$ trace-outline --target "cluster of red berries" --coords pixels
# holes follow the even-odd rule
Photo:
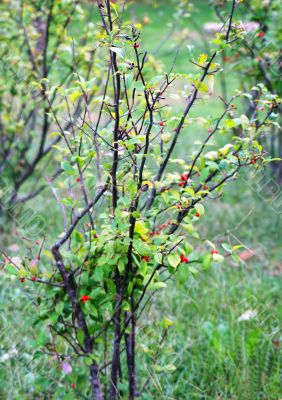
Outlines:
[[[181,254],[180,257],[181,263],[188,263],[189,261],[188,257],[187,257],[183,254]]]
[[[82,295],[84,296],[81,296],[80,301],[81,299],[81,302],[85,303],[90,300],[91,300],[90,296],[86,295]]]
[[[255,155],[254,155],[251,160],[250,163],[251,164],[253,165],[256,164],[258,157]]]
[[[211,253],[212,255],[217,254],[218,254],[218,251],[216,250],[212,250]]]
[[[170,225],[173,225],[173,222],[171,221],[169,221],[165,223],[160,225],[157,229],[156,232],[152,231],[149,232],[149,234],[151,237],[155,235],[156,233],[156,235],[160,235],[161,231],[166,228]]]
[[[147,262],[151,261],[149,260],[149,256],[142,256],[142,260],[146,261]]]
[[[31,275],[31,281],[35,282],[37,279],[37,277],[33,275],[32,277]],[[25,281],[25,277],[20,277],[19,279],[21,283],[24,283]]]
[[[181,180],[178,184],[179,187],[185,186],[184,185],[187,181],[189,177],[189,174],[187,173],[185,173],[180,176]]]

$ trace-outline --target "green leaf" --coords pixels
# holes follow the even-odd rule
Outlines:
[[[207,161],[206,164],[207,165],[209,166],[211,171],[213,172],[214,171],[219,170],[219,166],[216,162],[212,161]]]
[[[233,252],[233,250],[232,246],[228,243],[222,243],[222,247],[226,252],[231,253]]]
[[[180,258],[178,254],[170,254],[168,257],[168,261],[170,265],[174,268],[176,268],[180,263]]]
[[[82,286],[86,286],[87,285],[89,280],[89,276],[88,271],[87,273],[86,271],[82,273],[80,277],[80,283]]]
[[[203,259],[202,266],[205,271],[206,269],[206,271],[210,269],[212,260],[212,255],[209,253],[210,254],[206,254]]]
[[[124,48],[114,47],[110,47],[110,50],[115,53],[119,55],[122,58],[126,57],[125,56],[125,50]]]
[[[8,273],[12,275],[16,275],[17,277],[18,273],[18,272],[16,268],[11,264],[7,264],[6,266],[5,264],[5,269]]]
[[[175,324],[174,323],[174,322],[169,319],[170,318],[164,317],[163,316],[163,320],[162,325],[164,329],[166,329]]]
[[[150,284],[147,289],[149,291],[153,291],[158,289],[167,287],[167,284],[164,282],[154,282]]]
[[[72,93],[69,97],[71,102],[73,103],[75,102],[77,98],[81,97],[83,94],[82,92],[76,91]]]
[[[155,253],[154,256],[154,260],[159,264],[163,263],[162,262],[163,257],[161,253]]]
[[[136,221],[135,226],[134,233],[136,233],[140,235],[141,236],[145,236],[147,234],[148,230],[149,229],[145,226],[145,222],[141,220],[137,220],[139,221]]]
[[[164,143],[168,143],[171,139],[172,136],[171,133],[167,132],[163,134],[162,133],[161,138]]]
[[[224,123],[227,129],[231,129],[236,125],[234,120],[232,119],[228,119],[224,121]]]
[[[99,267],[97,266],[94,271],[93,278],[94,276],[95,281],[101,282],[103,279],[104,274],[103,267],[99,266]]]
[[[61,315],[63,311],[64,307],[64,302],[60,301],[62,302],[57,303],[55,307],[55,310],[58,315]]]
[[[139,269],[140,276],[141,274],[144,278],[146,276],[148,268],[148,263],[145,261],[141,261]]]
[[[118,269],[120,273],[123,273],[125,269],[126,264],[126,260],[127,261],[125,257],[120,257],[118,260]]]
[[[82,345],[84,344],[84,340],[85,336],[83,331],[82,330],[78,330],[77,334],[77,338],[79,345],[83,346]]]
[[[84,360],[84,361],[87,366],[91,366],[93,362],[92,358],[90,357],[86,357]]]
[[[61,168],[67,173],[71,175],[75,175],[76,174],[76,170],[75,169],[70,163],[71,162],[66,161],[62,161],[61,164]]]
[[[130,74],[126,74],[125,76],[125,80],[126,88],[129,89],[132,87],[133,81],[133,75],[131,72]]]
[[[193,83],[197,90],[200,92],[208,93],[209,91],[208,86],[205,82],[197,81],[199,80],[194,80]]]
[[[175,365],[171,364],[163,366],[158,365],[154,365],[153,368],[154,368],[156,372],[172,372],[176,370],[176,369]]]
[[[134,248],[137,253],[142,256],[149,255],[151,252],[151,247],[147,244],[143,242],[139,237],[137,240],[134,240]]]
[[[49,320],[50,318],[51,323],[53,323],[53,324],[57,322],[59,316],[54,310],[50,315]]]
[[[46,331],[42,331],[38,334],[37,339],[37,341],[38,345],[43,346],[49,341],[49,339],[46,333],[44,332]]]

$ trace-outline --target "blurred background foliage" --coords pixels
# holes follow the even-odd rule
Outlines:
[[[139,344],[143,351],[143,357],[137,362],[143,378],[141,384],[149,387],[142,399],[199,399],[278,400],[281,396],[281,324],[282,222],[281,163],[277,162],[266,170],[264,178],[259,180],[246,174],[231,185],[230,190],[207,207],[206,215],[199,228],[208,237],[213,239],[225,237],[227,242],[243,244],[240,264],[228,259],[222,267],[210,270],[200,275],[187,270],[180,270],[175,281],[170,283],[169,297],[160,292],[151,309],[143,316],[152,323],[144,332],[144,339]],[[86,399],[84,366],[78,364],[69,375],[65,373],[56,361],[38,350],[46,340],[46,328],[38,324],[32,325],[34,309],[30,292],[34,289],[22,285],[16,280],[4,280],[1,274],[0,331],[0,400],[56,399]],[[130,1],[124,18],[143,24],[142,45],[150,53],[151,67],[157,72],[174,68],[175,73],[192,73],[196,68],[190,61],[192,57],[208,51],[216,28],[209,23],[220,24],[224,0]],[[225,53],[222,60],[223,70],[206,105],[199,101],[191,116],[198,117],[204,106],[208,116],[218,116],[223,108],[219,96],[230,97],[236,88],[242,88],[255,98],[252,88],[255,82],[262,82],[274,93],[281,94],[281,1],[244,1],[241,13],[234,19],[258,24],[256,30],[246,38],[245,46],[240,43],[235,51]],[[11,16],[2,14],[1,40],[8,43],[12,56],[1,68],[1,128],[6,122],[12,134],[24,130],[12,117],[13,108],[25,107],[26,98],[21,91],[36,78],[25,73],[15,81],[9,70],[25,54],[17,37],[16,27],[11,25]],[[94,45],[91,34],[98,19],[94,2],[86,1],[81,4],[68,28],[67,47],[62,46],[48,77],[53,81],[60,80],[73,72],[69,64],[71,43],[79,43],[79,36],[83,42],[77,55],[77,63],[81,73],[92,73],[88,57]],[[59,234],[57,209],[48,187],[28,203],[28,207],[35,210],[48,222],[45,233]],[[1,249],[8,247],[16,257],[20,251],[23,232],[18,220],[8,219],[1,215]],[[180,159],[204,133],[204,129],[190,125],[176,149]],[[21,157],[23,142],[19,140],[13,153],[17,155],[4,175],[13,183],[25,170],[26,166]],[[281,131],[278,127],[264,139],[270,155],[280,157],[282,153]],[[53,28],[52,43],[54,51],[61,26],[72,2],[61,1],[56,3],[62,10]],[[48,171],[48,162],[26,181],[26,194]],[[31,15],[27,13],[24,18],[29,30],[34,29]],[[6,96],[7,84],[14,102],[12,107]],[[18,2],[10,1],[9,10],[17,9]],[[34,1],[29,6],[42,7],[42,2]],[[260,112],[255,109],[240,110],[244,113]],[[152,378],[150,385],[146,383],[148,372]],[[0,8],[7,10],[7,2],[2,2]],[[24,68],[31,68],[26,58]],[[148,359],[153,367],[147,371]],[[37,137],[35,132],[31,135],[36,143]],[[173,106],[180,107],[176,99]],[[28,141],[30,136],[23,136]]]

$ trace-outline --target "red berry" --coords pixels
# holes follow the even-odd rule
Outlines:
[[[189,259],[183,254],[181,254],[180,257],[181,262],[184,263],[188,263],[189,261]]]
[[[198,211],[196,214],[196,217],[200,217],[200,213]]]
[[[162,121],[158,124],[162,127],[164,126],[164,123]]]
[[[211,133],[212,131],[212,129],[208,129],[208,133]]]
[[[181,187],[183,186],[185,182],[182,181],[178,183],[178,186]]]
[[[36,281],[36,276],[32,276],[31,279],[33,282]]]
[[[175,131],[173,132],[177,132],[177,128],[172,129]]]
[[[149,236],[154,236],[154,232],[152,231],[150,231],[149,234]]]
[[[20,280],[21,283],[24,283],[25,282],[25,278],[23,277],[21,277]]]
[[[212,250],[211,252],[212,256],[214,254],[218,254],[218,251],[216,250]]]
[[[260,31],[257,35],[258,37],[263,38],[265,35],[266,34],[262,31]]]
[[[253,158],[250,162],[251,165],[254,165],[256,162]]]
[[[38,245],[40,244],[39,240],[35,240],[35,244]]]
[[[78,177],[77,179],[76,177],[76,182],[80,182],[80,177]]]
[[[96,239],[99,237],[97,236],[99,235],[95,234],[92,236]]]
[[[91,224],[90,223],[86,223],[85,226],[89,228],[90,226],[91,228]]]
[[[134,47],[136,48],[139,48],[140,46],[140,44],[136,43],[134,43]]]
[[[72,389],[75,389],[76,386],[73,382],[71,385]]]
[[[182,182],[183,181],[187,181],[189,176],[187,175],[189,174],[182,174],[181,177]]]
[[[147,261],[145,262],[149,262],[149,256],[142,256],[142,260]]]
[[[178,204],[177,207],[178,209],[182,209],[182,205],[180,204]]]
[[[85,303],[91,299],[90,296],[86,295],[84,295],[79,299],[84,303]]]
[[[201,176],[201,173],[199,172],[198,171],[197,176]]]
[[[206,185],[204,185],[203,188],[204,190],[208,190],[210,188]]]

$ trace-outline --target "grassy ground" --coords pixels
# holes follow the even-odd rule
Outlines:
[[[152,322],[152,331],[146,333],[146,340],[150,338],[150,346],[162,349],[158,368],[152,368],[150,384],[142,399],[207,400],[235,399],[240,400],[279,400],[282,394],[279,384],[279,349],[281,314],[281,281],[282,257],[280,252],[282,244],[282,217],[275,211],[270,194],[247,175],[230,185],[230,192],[211,204],[207,203],[206,215],[199,227],[206,237],[212,240],[223,236],[235,243],[241,243],[249,249],[255,249],[255,255],[239,266],[229,259],[222,267],[200,274],[184,276],[180,274],[170,285],[169,297],[160,292],[152,309],[145,317]],[[29,391],[34,385],[40,389],[40,376],[54,370],[54,366],[47,364],[43,360],[38,363],[31,362],[32,344],[36,332],[29,326],[29,319],[32,314],[32,304],[17,282],[1,283],[0,322],[1,335],[0,356],[0,400],[57,399],[62,397],[36,397]],[[151,20],[144,28],[143,42],[152,51],[157,50],[156,44],[172,30],[170,24],[173,8],[168,1],[159,9],[139,4],[129,11],[132,17],[133,10],[139,20]],[[197,28],[205,22],[215,19],[206,1],[198,1],[194,3],[198,9],[196,24],[187,19],[187,23],[172,32],[180,44],[184,33],[195,45],[198,54],[204,50]],[[55,211],[45,195],[32,204],[48,222],[48,229],[58,230]],[[186,72],[192,70],[187,47],[182,44],[175,65],[176,72]],[[169,68],[175,57],[175,46],[167,39],[158,54],[163,63]],[[156,335],[154,323],[164,317],[170,318],[174,323],[168,330],[165,347],[161,342],[162,332]],[[207,114],[219,114],[221,107],[215,95],[207,104]],[[145,351],[139,362],[140,369],[145,373],[145,362],[150,358]],[[15,237],[5,237],[4,243],[14,244]],[[184,150],[189,144],[190,139],[185,139],[181,145]],[[194,140],[196,130],[191,129],[189,137]],[[62,377],[59,385],[70,384]],[[56,382],[52,382],[50,377],[50,387],[55,388]],[[231,84],[231,90],[237,84],[235,79]],[[199,104],[195,116],[203,105]],[[221,91],[218,84],[215,91]],[[15,226],[13,236],[17,234]],[[9,352],[9,359],[4,357]],[[150,362],[154,364],[153,356]]]

